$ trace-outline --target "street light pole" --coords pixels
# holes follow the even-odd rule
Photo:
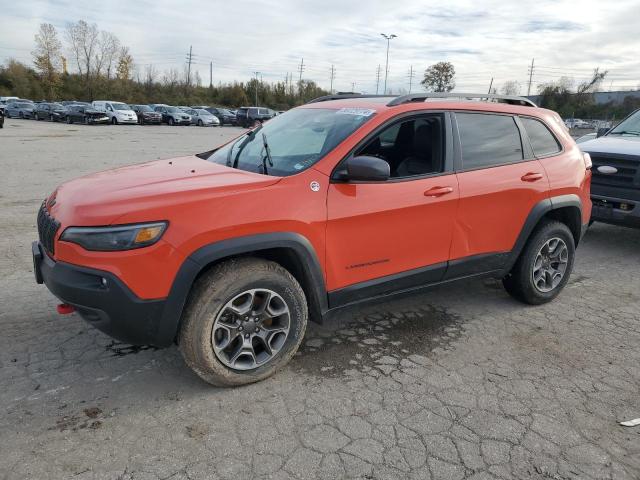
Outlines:
[[[393,34],[387,34],[381,33],[381,37],[382,35],[387,41],[386,59],[385,70],[385,77],[383,94],[386,94],[387,90],[388,65],[389,58],[389,54],[390,40],[397,37],[397,35]]]

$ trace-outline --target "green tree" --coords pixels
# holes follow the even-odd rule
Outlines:
[[[452,63],[448,62],[439,62],[425,69],[424,77],[421,83],[427,91],[438,92],[449,92],[455,88],[455,69]]]

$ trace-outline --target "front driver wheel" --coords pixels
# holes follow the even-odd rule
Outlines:
[[[116,117],[114,117],[116,116],[112,117],[111,123],[114,125],[117,125],[118,123],[118,121]]]
[[[503,280],[503,284],[508,293],[519,301],[534,305],[546,303],[555,298],[568,282],[573,266],[575,255],[575,244],[573,234],[565,224],[555,221],[550,221],[542,224],[535,230],[512,270]]]
[[[302,289],[294,277],[277,263],[255,258],[241,258],[230,260],[216,266],[200,278],[195,285],[185,312],[179,336],[180,349],[187,364],[205,381],[215,386],[236,386],[256,382],[268,377],[287,364],[296,352],[304,336],[308,317],[306,298]]]
[[[168,121],[168,125],[171,126],[175,125],[173,124],[175,123],[173,118],[171,117],[169,117]]]

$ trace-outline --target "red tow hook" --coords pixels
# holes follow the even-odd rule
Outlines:
[[[62,315],[65,315],[73,313],[75,311],[75,307],[71,305],[63,303],[64,304],[58,304],[57,307],[57,312]]]

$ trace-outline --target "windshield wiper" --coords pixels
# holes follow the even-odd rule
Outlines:
[[[620,131],[614,131],[609,133],[609,135],[633,135],[640,136],[640,131],[628,130],[624,130]]]
[[[263,173],[268,176],[267,161],[269,166],[273,167],[273,163],[271,155],[270,148],[268,144],[266,134],[262,132],[263,145],[265,154],[262,158]]]
[[[253,139],[255,135],[262,127],[261,125],[255,129],[247,132],[246,137],[243,139],[239,139],[234,143],[229,151],[227,158],[227,166],[232,166],[233,168],[237,168],[238,160],[239,162],[239,157],[242,151],[249,142]],[[234,146],[241,140],[242,141],[235,156],[232,165],[231,162],[231,158]]]

